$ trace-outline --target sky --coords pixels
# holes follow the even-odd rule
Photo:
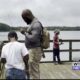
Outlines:
[[[69,27],[75,26],[73,27],[78,26],[80,26],[80,0],[0,0],[0,21],[1,23],[5,23],[11,26],[16,26],[14,27],[21,26],[25,26],[27,25],[23,20],[21,16],[22,11],[25,9],[30,9],[34,15],[34,16],[40,20],[44,27],[45,26],[71,26]]]

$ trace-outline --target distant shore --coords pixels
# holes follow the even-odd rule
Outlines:
[[[48,30],[52,30],[59,29],[62,31],[80,31],[80,27],[66,27],[68,26],[64,27],[62,27],[58,26],[60,27],[54,26],[50,27],[47,27]]]
[[[46,30],[54,31],[55,29],[59,29],[61,31],[80,31],[80,27],[56,27],[52,26],[54,27],[44,27],[48,29]],[[18,31],[22,28],[26,29],[27,31],[27,27],[11,27],[7,30],[3,30],[5,29],[0,30],[0,32],[6,31],[10,31],[13,30]]]
[[[80,26],[71,27],[67,26],[46,26],[48,27],[43,26],[49,30],[54,31],[56,29],[60,29],[62,31],[80,31]],[[26,31],[28,27],[27,26],[21,27],[23,26],[10,26],[6,24],[2,23],[0,23],[0,32],[4,31],[8,31],[13,30],[18,31],[22,28],[26,29]]]

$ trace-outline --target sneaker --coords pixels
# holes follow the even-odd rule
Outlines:
[[[64,64],[62,62],[58,62],[58,64]]]

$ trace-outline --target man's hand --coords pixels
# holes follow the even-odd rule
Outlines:
[[[45,54],[43,52],[42,57],[45,58]]]
[[[26,33],[25,29],[22,29],[21,27],[20,32],[24,35],[25,35],[25,31]]]
[[[5,58],[1,58],[1,63],[5,64],[6,63],[6,59]]]

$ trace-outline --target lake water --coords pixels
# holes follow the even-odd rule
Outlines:
[[[79,36],[80,32],[80,31],[61,31],[59,37],[62,39],[80,39],[80,34]],[[69,53],[67,52],[61,52],[60,54],[61,60],[69,60]],[[8,32],[0,32],[0,41],[9,40],[7,38]],[[52,61],[53,59],[52,60],[53,54],[51,53],[46,53],[45,52],[46,58],[43,59],[42,57],[42,61]],[[80,42],[77,42],[72,44],[73,45],[72,48],[75,49],[80,49]],[[69,43],[64,43],[64,44],[60,46],[60,49],[69,49]],[[80,58],[80,52],[74,52],[71,54],[73,54],[72,58]],[[17,40],[23,40],[26,38],[19,32],[17,32],[19,39]],[[54,32],[52,31],[50,31],[50,38],[52,41],[54,34]],[[50,47],[49,49],[51,49],[49,50],[53,49],[53,45],[51,42]]]

